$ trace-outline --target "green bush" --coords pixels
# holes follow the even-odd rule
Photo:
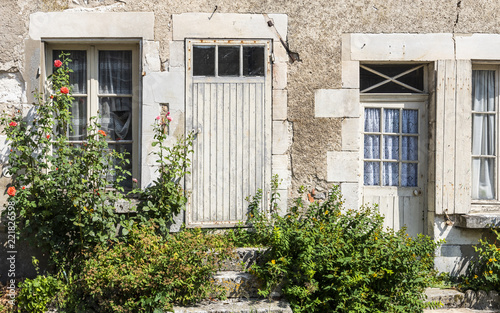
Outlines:
[[[477,252],[477,256],[471,261],[471,266],[469,270],[469,274],[461,278],[462,280],[463,287],[478,290],[478,289],[487,290],[500,290],[500,246],[498,246],[498,242],[500,242],[500,233],[498,229],[491,229],[494,236],[494,240],[480,239],[478,245],[474,246],[475,251]]]
[[[250,213],[251,221],[262,238],[267,241],[270,248],[262,265],[254,265],[251,271],[265,281],[265,287],[258,292],[267,297],[277,285],[282,285],[284,294],[295,312],[421,312],[424,305],[424,289],[433,278],[433,264],[434,252],[438,244],[426,236],[410,237],[403,230],[396,232],[383,228],[383,218],[376,209],[367,208],[343,210],[342,201],[338,187],[333,187],[327,200],[321,203],[315,202],[306,207],[299,197],[286,216],[279,217],[273,205],[270,219],[267,213],[253,208]],[[258,203],[258,198],[253,202]]]
[[[212,276],[218,269],[222,260],[228,257],[231,253],[232,249],[222,235],[213,235],[202,233],[200,229],[182,231],[176,234],[169,234],[164,238],[156,234],[153,227],[136,227],[129,233],[128,240],[115,244],[109,248],[102,246],[98,247],[84,263],[78,283],[72,293],[73,302],[79,302],[69,311],[98,312],[153,312],[170,309],[174,303],[187,304],[207,297],[216,291],[211,283]]]

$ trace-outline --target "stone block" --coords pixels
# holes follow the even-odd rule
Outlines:
[[[360,117],[360,110],[359,91],[356,89],[319,89],[315,91],[315,117]]]
[[[266,39],[271,38],[278,39],[273,29],[269,27],[265,18],[262,14],[216,13],[212,15],[212,13],[185,13],[181,14],[173,14],[173,40],[183,40],[186,38],[240,38]],[[286,40],[288,19],[287,14],[269,14],[269,18],[273,20],[276,29],[283,39]]]
[[[355,183],[359,181],[360,174],[362,171],[360,165],[358,152],[336,151],[327,151],[327,180],[330,182],[351,182]]]
[[[30,15],[29,34],[30,38],[37,40],[44,38],[142,38],[146,40],[154,40],[154,12],[51,12],[47,13],[43,12],[37,12]]]
[[[454,41],[451,33],[436,33],[432,34],[351,34],[351,60],[362,61],[430,61],[446,59],[454,59]]]
[[[272,135],[272,154],[285,154],[290,146],[292,138],[291,125],[286,121],[273,121],[272,126],[273,124]]]
[[[359,151],[362,144],[360,139],[361,137],[361,118],[347,118],[342,121],[342,134],[341,132],[342,140],[342,151]]]
[[[153,72],[159,72],[161,69],[161,64],[159,52],[159,41],[150,41],[148,40],[143,42],[143,57],[144,55],[143,64],[143,68],[144,72],[148,73]]]
[[[288,188],[291,184],[291,170],[289,169],[290,165],[290,160],[288,155],[272,155],[272,175],[278,175],[280,180],[282,180],[281,183],[280,188],[284,189]]]
[[[456,45],[456,58],[459,59],[472,60],[470,59],[493,60],[498,60],[498,52],[500,48],[500,34],[469,34],[465,35],[455,35]]]
[[[185,66],[185,48],[184,41],[172,41],[168,44],[170,44],[170,67],[179,67],[184,68]]]
[[[287,67],[288,67],[287,63],[274,63],[272,72],[273,74],[273,89],[275,90],[286,89],[287,85]]]
[[[360,201],[360,191],[359,184],[357,183],[341,183],[340,186],[341,193],[344,200],[344,208],[347,209],[353,209],[355,210],[359,208],[361,204]]]
[[[359,75],[360,71],[359,62],[357,61],[342,61],[342,88],[351,89],[359,89],[360,83],[360,77]]]
[[[351,34],[342,34],[341,39],[342,40],[341,45],[341,60],[344,61],[351,61]]]
[[[14,73],[0,73],[0,103],[13,103],[18,104],[26,101],[22,101],[26,98],[24,94],[25,88],[23,80],[19,72]]]
[[[274,62],[279,63],[285,63],[289,61],[289,57],[287,52],[280,40],[276,40],[274,41],[273,42],[273,48]]]
[[[287,105],[288,107],[287,98],[287,90],[273,90],[273,99],[272,106],[273,116],[273,120],[286,120],[287,118]]]

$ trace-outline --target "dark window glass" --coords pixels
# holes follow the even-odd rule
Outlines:
[[[238,76],[240,75],[239,71],[240,67],[240,46],[218,46],[218,76]]]
[[[215,76],[215,46],[193,46],[193,76]]]
[[[132,51],[99,51],[99,92],[103,94],[132,94]]]
[[[392,64],[384,64],[382,65],[368,65],[366,66],[380,73],[390,77],[393,77],[406,71],[416,67],[418,65],[412,64],[400,64],[396,65]],[[419,90],[423,92],[424,84],[424,68],[420,66],[420,68],[398,78],[396,80]],[[362,91],[372,86],[387,80],[387,79],[377,74],[360,67],[360,89]],[[376,88],[366,91],[368,93],[415,93],[415,91],[399,84],[392,82],[387,82]]]
[[[243,76],[264,76],[265,63],[264,54],[264,47],[243,47]]]
[[[86,50],[53,50],[53,60],[63,59],[60,56],[62,52],[71,54],[67,57],[72,61],[68,63],[68,67],[74,72],[69,72],[69,79],[72,89],[73,94],[87,94],[87,65]],[[53,73],[58,69],[53,66]]]

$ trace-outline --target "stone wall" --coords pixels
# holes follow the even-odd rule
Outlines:
[[[145,79],[154,79],[155,75],[182,88],[176,68],[182,67],[183,57],[171,53],[179,43],[174,41],[172,15],[181,13],[198,12],[219,14],[223,13],[284,14],[288,17],[287,41],[291,50],[299,54],[301,61],[287,64],[285,92],[274,95],[287,103],[276,119],[281,121],[283,132],[289,134],[291,143],[285,147],[282,155],[274,160],[277,164],[290,164],[280,170],[291,172],[290,185],[287,190],[288,199],[294,196],[298,187],[304,185],[309,190],[327,190],[330,185],[327,159],[344,149],[344,143],[348,144],[350,139],[346,133],[341,133],[342,128],[357,127],[342,117],[315,117],[315,94],[318,89],[342,89],[342,35],[348,33],[499,33],[500,26],[494,14],[485,14],[500,10],[500,2],[491,0],[474,1],[396,0],[341,0],[333,2],[326,0],[273,1],[241,0],[210,2],[199,0],[166,0],[162,1],[144,0],[16,0],[2,2],[0,9],[0,39],[0,111],[26,110],[32,99],[31,92],[38,86],[37,73],[37,60],[31,59],[37,48],[29,38],[29,32],[40,26],[32,22],[33,29],[29,30],[30,14],[37,12],[66,11],[81,12],[149,12],[154,14],[154,37],[143,46],[144,55],[143,69],[155,73]],[[165,102],[157,99],[172,99],[171,95],[161,94],[152,102],[155,106],[149,115],[154,116],[160,109],[157,104]],[[5,156],[9,149],[5,145],[5,137],[0,136],[1,161],[5,163]],[[6,191],[10,180],[3,175],[0,179],[0,189]],[[147,169],[144,179],[151,179],[151,169]],[[183,124],[175,126],[176,131],[182,133]],[[0,202],[5,202],[6,194],[0,193]],[[344,192],[350,192],[351,185],[345,185]],[[176,105],[182,106],[182,102],[175,100]]]

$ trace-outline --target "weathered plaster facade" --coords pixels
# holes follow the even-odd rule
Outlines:
[[[425,231],[438,239],[445,238],[449,243],[438,252],[438,268],[459,272],[463,256],[482,235],[483,229],[460,228],[446,224],[446,212],[455,222],[463,212],[459,207],[471,206],[462,198],[453,196],[454,205],[436,207],[436,184],[435,171],[440,156],[435,147],[435,136],[440,132],[436,122],[435,97],[439,91],[434,80],[443,60],[480,60],[500,61],[499,45],[500,26],[494,13],[500,5],[497,1],[450,1],[344,0],[333,3],[324,0],[310,1],[222,1],[210,3],[203,1],[96,0],[48,1],[10,0],[0,6],[1,23],[0,60],[0,110],[28,112],[33,90],[40,87],[44,69],[43,55],[44,43],[63,42],[68,39],[86,42],[101,40],[118,43],[128,41],[140,46],[140,160],[139,174],[142,186],[146,186],[155,175],[154,161],[149,153],[152,134],[150,123],[160,112],[163,105],[167,105],[175,118],[170,130],[174,136],[185,133],[185,38],[230,39],[271,39],[273,55],[272,76],[272,146],[271,169],[284,179],[280,192],[284,202],[297,195],[296,190],[302,184],[321,198],[332,183],[340,183],[348,207],[356,207],[362,204],[362,121],[363,108],[360,104],[359,67],[362,62],[423,62],[428,64],[429,88],[428,105],[429,169],[425,208]],[[299,53],[301,62],[291,62],[278,36],[288,43],[290,50]],[[2,166],[8,149],[4,136],[0,136],[0,146]],[[0,186],[5,191],[11,179],[2,174]],[[265,13],[274,21],[276,31],[268,27]],[[470,148],[456,143],[457,151]],[[5,202],[7,196],[2,193],[0,201]],[[0,274],[4,272],[0,260]]]

